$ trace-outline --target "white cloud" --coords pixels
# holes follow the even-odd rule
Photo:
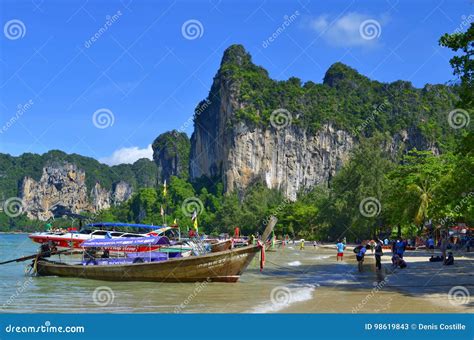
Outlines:
[[[141,149],[138,147],[128,147],[119,149],[113,152],[111,156],[99,159],[100,162],[110,165],[114,165],[126,163],[131,164],[138,160],[138,159],[145,158],[152,160],[153,152],[152,148],[150,143],[146,148]]]
[[[337,18],[331,18],[327,15],[322,15],[310,21],[310,28],[320,34],[322,38],[332,45],[346,47],[375,45],[382,35],[382,26],[388,22],[388,17],[384,16],[378,18],[354,12],[352,12]]]

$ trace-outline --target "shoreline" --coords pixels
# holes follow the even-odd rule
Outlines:
[[[341,275],[340,283],[334,286],[322,286],[316,288],[311,298],[301,302],[296,301],[278,312],[283,313],[409,313],[474,313],[474,253],[466,253],[455,257],[454,265],[446,266],[439,262],[428,262],[429,257],[433,254],[422,250],[406,251],[404,258],[408,266],[403,269],[398,268],[392,271],[391,252],[386,252],[382,259],[382,271],[375,271],[375,256],[369,251],[366,256],[362,273],[345,274]],[[353,268],[358,266],[350,246],[346,248],[344,262],[336,262],[335,246],[324,245],[320,248],[335,250],[333,254],[328,258],[328,262],[335,266],[344,264]]]

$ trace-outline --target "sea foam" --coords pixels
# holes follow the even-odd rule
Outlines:
[[[265,302],[258,305],[248,312],[251,313],[274,313],[285,309],[294,304],[312,299],[315,288],[320,285],[289,285],[291,286],[281,288],[286,294],[285,298],[280,301],[274,301],[274,299]],[[279,289],[277,286],[274,290]],[[272,293],[273,296],[273,290]]]

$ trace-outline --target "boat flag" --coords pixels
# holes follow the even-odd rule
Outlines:
[[[197,212],[195,209],[192,215],[191,219],[193,222],[196,218],[197,220]]]
[[[194,220],[194,225],[193,225],[195,230],[198,230],[198,221],[197,216]]]
[[[164,210],[162,204],[160,207],[160,215],[163,216],[164,216]]]
[[[163,192],[163,196],[166,197],[167,191],[166,179],[165,181],[164,179]]]
[[[174,218],[173,224],[177,225],[175,224],[177,224],[177,220],[175,219]]]

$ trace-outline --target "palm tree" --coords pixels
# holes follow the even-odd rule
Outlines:
[[[416,212],[414,218],[414,222],[417,226],[421,224],[421,230],[423,227],[423,223],[427,218],[429,206],[432,200],[432,190],[430,186],[426,180],[420,185],[416,184],[411,184],[407,186],[408,191],[418,196],[418,202],[416,208]]]

